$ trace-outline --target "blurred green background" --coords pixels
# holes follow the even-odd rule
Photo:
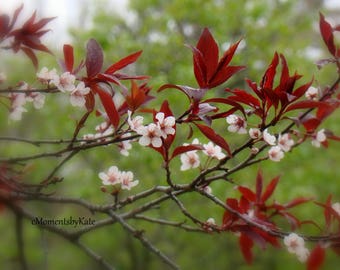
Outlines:
[[[336,18],[336,13],[325,9],[322,1],[268,0],[247,1],[243,0],[231,1],[176,0],[172,1],[150,0],[130,0],[127,12],[117,13],[117,8],[108,1],[85,0],[78,8],[79,22],[83,22],[84,28],[74,27],[69,30],[77,61],[84,57],[85,43],[90,38],[95,38],[102,46],[105,54],[106,66],[135,51],[142,49],[143,54],[136,64],[128,68],[130,73],[151,75],[150,83],[157,98],[148,105],[158,109],[162,100],[167,99],[175,112],[181,113],[188,104],[183,94],[169,90],[158,94],[155,90],[164,83],[170,83],[196,86],[192,68],[192,53],[184,44],[196,44],[202,29],[208,26],[223,51],[230,45],[242,38],[240,48],[232,63],[236,65],[246,65],[247,69],[230,80],[224,87],[245,87],[243,77],[259,81],[275,51],[285,54],[291,70],[304,75],[302,81],[307,82],[314,76],[315,86],[332,84],[336,76],[335,71],[329,66],[318,72],[314,61],[327,56],[318,31],[319,10]],[[137,220],[128,222],[144,231],[153,244],[176,261],[184,269],[305,269],[295,257],[286,251],[269,247],[265,252],[254,247],[255,259],[253,266],[247,266],[242,257],[235,236],[227,233],[209,234],[187,232],[174,228],[156,225]],[[261,167],[267,181],[277,175],[283,176],[273,198],[283,203],[298,196],[312,197],[324,202],[329,193],[333,194],[334,201],[340,201],[340,186],[339,145],[331,141],[329,148],[313,148],[309,142],[295,149],[279,163],[266,161],[237,173],[232,177],[237,183],[253,187],[257,170]],[[156,156],[150,149],[144,150],[135,143],[128,158],[119,155],[117,147],[112,146],[81,152],[58,173],[65,180],[49,189],[58,195],[80,198],[96,203],[107,203],[113,200],[110,196],[101,192],[99,188],[101,184],[98,173],[115,164],[122,170],[132,170],[141,184],[133,191],[137,192],[151,187],[156,184],[164,184],[165,177],[160,156]],[[20,122],[8,122],[6,106],[0,106],[0,135],[38,139],[71,138],[76,121],[85,113],[71,106],[66,97],[57,94],[47,96],[45,107],[38,111],[31,107]],[[25,220],[24,234],[25,249],[31,269],[97,269],[97,265],[74,246],[50,233],[41,231]],[[116,224],[85,235],[83,241],[119,269],[166,269],[165,265]],[[14,227],[14,215],[7,210],[0,215],[0,229],[3,233],[0,248],[0,264],[2,269],[19,269]],[[1,52],[1,69],[8,71],[8,86],[23,80],[37,87],[34,70],[30,62],[21,55],[7,55]],[[181,198],[189,210],[196,214],[203,220],[213,216],[219,225],[224,212],[197,195],[189,194]],[[38,215],[46,217],[61,217],[89,215],[81,209],[59,204],[43,204],[27,202],[27,208]],[[13,157],[49,151],[57,148],[51,146],[37,147],[21,143],[0,143],[1,157]],[[59,162],[55,159],[45,159],[28,163],[29,171],[25,178],[28,183],[39,183]],[[184,217],[172,201],[149,213],[155,217],[161,217],[176,221],[185,221]],[[296,214],[303,219],[312,219],[323,224],[322,210],[310,203],[295,209]],[[213,193],[222,200],[229,196],[238,196],[231,185],[223,183],[212,183]],[[180,160],[175,160],[172,166],[174,178],[180,182],[187,182],[198,174],[196,170],[183,172],[179,171]],[[62,53],[55,50],[55,57],[39,53],[40,66],[55,67]],[[322,125],[340,135],[339,112]],[[101,121],[92,115],[81,134],[93,133],[95,126]],[[323,269],[333,269],[338,260],[332,252],[328,252],[327,261]],[[232,147],[243,140],[231,134],[228,140]],[[318,233],[307,225],[302,231]],[[220,130],[226,130],[226,122],[221,122]],[[214,91],[221,93],[223,87]]]

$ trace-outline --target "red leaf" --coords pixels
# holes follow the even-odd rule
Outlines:
[[[334,56],[335,56],[336,52],[336,48],[334,42],[333,31],[332,27],[325,19],[322,13],[320,13],[320,17],[319,24],[321,34],[324,41],[330,53]]]
[[[285,209],[292,208],[303,203],[305,203],[312,200],[312,198],[308,198],[301,197],[297,198],[296,198],[284,205]]]
[[[322,122],[318,119],[314,117],[313,118],[309,118],[306,120],[303,119],[302,123],[307,132],[310,133],[314,132],[314,131],[321,123]]]
[[[85,65],[86,65],[87,75],[90,78],[96,76],[101,70],[103,63],[103,52],[101,47],[97,42],[95,39],[90,39],[87,44],[87,48],[86,46],[87,51]]]
[[[279,62],[279,58],[277,53],[275,52],[274,56],[271,63],[265,73],[265,74],[262,79],[261,86],[264,89],[273,89],[273,85],[276,72],[276,69]]]
[[[263,175],[261,170],[259,170],[257,174],[256,181],[256,202],[261,203],[259,202],[263,202],[266,200],[261,200],[261,196],[263,187]]]
[[[173,88],[173,89],[177,89],[181,91],[186,94],[189,99],[189,100],[200,101],[203,97],[207,90],[208,89],[198,89],[187,86],[178,85],[170,84],[164,84],[166,85],[162,85],[158,90],[158,92],[160,92],[166,89]]]
[[[226,66],[216,71],[215,76],[209,82],[209,88],[212,88],[217,86],[223,83],[229,79],[232,76],[238,72],[246,68],[244,67],[246,66]]]
[[[232,156],[228,143],[224,140],[224,138],[219,135],[211,128],[210,127],[195,123],[195,124],[205,136],[216,144],[223,148],[225,150],[226,150],[230,157]]]
[[[142,51],[138,51],[138,52],[133,53],[115,63],[110,66],[104,73],[108,74],[112,74],[116,72],[116,71],[121,69],[133,63],[139,58],[142,53]]]
[[[21,49],[31,60],[33,64],[36,69],[38,68],[38,60],[33,50],[29,48],[25,47],[21,47]]]
[[[318,244],[316,246],[311,252],[307,261],[307,270],[319,270],[322,265],[324,261],[325,257],[325,249],[320,246],[322,245]]]
[[[243,233],[242,232],[239,239],[239,243],[243,256],[248,264],[252,264],[253,259],[252,248],[253,247],[253,243],[252,239],[251,239]]]
[[[91,92],[85,96],[86,103],[85,104],[86,108],[88,112],[92,112],[94,110],[95,102],[94,94]]]
[[[64,58],[65,64],[65,69],[71,73],[72,73],[74,64],[74,51],[72,46],[67,44],[66,43],[63,47]]]
[[[209,28],[205,28],[202,33],[196,47],[199,50],[202,55],[204,65],[206,68],[206,82],[210,81],[209,80],[214,74],[218,65],[219,51],[218,46],[215,40],[208,29]]]
[[[113,102],[112,96],[104,90],[102,89],[97,85],[96,85],[92,87],[94,88],[96,93],[98,94],[106,112],[109,118],[111,123],[115,129],[118,127],[120,119],[120,117],[115,105]]]
[[[267,186],[264,192],[264,193],[261,198],[261,201],[264,202],[272,195],[277,185],[280,178],[278,175],[277,177],[273,178],[269,184]]]
[[[201,150],[204,148],[200,145],[195,145],[191,144],[191,145],[180,146],[174,149],[174,150],[170,159],[170,160],[179,155],[190,151],[197,150]]]
[[[256,197],[255,193],[248,188],[247,187],[239,186],[238,185],[238,189],[243,196],[250,202],[254,202],[256,201]]]
[[[327,105],[323,102],[319,101],[308,100],[304,100],[302,101],[296,102],[288,106],[285,111],[286,112],[298,109],[303,109],[312,108],[323,107]]]

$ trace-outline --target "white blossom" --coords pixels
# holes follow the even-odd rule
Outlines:
[[[210,218],[207,219],[206,223],[211,226],[216,226],[216,224],[215,219],[210,217]]]
[[[337,203],[332,204],[332,207],[335,212],[340,216],[340,203],[339,202],[335,202]]]
[[[175,117],[171,116],[165,117],[165,114],[162,112],[158,112],[155,117],[158,121],[158,126],[161,132],[161,136],[164,138],[168,137],[166,136],[169,135],[174,135],[175,133],[174,125],[176,124]]]
[[[310,86],[312,87],[309,87],[307,91],[305,93],[306,98],[310,100],[317,100],[319,96],[319,90],[317,88]]]
[[[143,128],[143,121],[145,119],[141,116],[137,116],[132,119],[131,117],[132,113],[129,109],[128,111],[128,123],[131,129],[132,130],[137,132],[138,134],[138,128],[139,130],[142,126]]]
[[[259,139],[261,137],[261,133],[260,129],[256,128],[250,128],[249,130],[249,134],[250,138],[255,139]]]
[[[130,190],[133,187],[137,185],[138,185],[139,181],[137,180],[133,181],[133,173],[129,171],[127,172],[123,171],[120,176],[120,178],[121,188],[124,189]]]
[[[287,133],[282,135],[280,134],[278,138],[278,145],[284,152],[288,152],[294,144],[294,140],[291,139],[289,134]]]
[[[196,152],[196,150],[192,151],[189,151],[185,153],[181,154],[180,159],[182,164],[181,165],[180,169],[183,171],[193,168],[197,168],[200,164],[200,160],[198,155]]]
[[[125,156],[129,156],[129,150],[132,149],[132,144],[131,146],[130,140],[125,140],[120,142],[119,141],[118,146],[120,150],[120,153]],[[131,133],[126,133],[121,136],[121,138],[125,138],[131,136]]]
[[[284,243],[290,253],[296,254],[299,261],[304,262],[308,259],[309,253],[309,251],[306,247],[305,249],[305,244],[304,239],[295,233],[290,233],[289,235],[284,237]]]
[[[268,153],[269,159],[273,161],[278,162],[284,157],[284,153],[280,147],[278,146],[273,146],[269,149]]]
[[[157,148],[162,146],[162,142],[161,137],[162,134],[161,131],[157,125],[153,123],[151,123],[147,126],[139,127],[137,131],[138,134],[142,135],[139,140],[139,143],[144,146],[147,146],[151,144],[152,146]]]
[[[90,88],[86,87],[85,86],[84,82],[80,82],[77,86],[71,93],[70,98],[70,102],[72,105],[73,106],[83,107],[84,106],[86,102],[85,95],[86,95],[90,92]]]
[[[10,93],[9,96],[11,102],[10,109],[9,119],[16,121],[21,120],[23,111],[24,112],[28,112],[27,111],[23,106],[25,105],[26,101],[26,95],[23,93]]]
[[[226,155],[223,153],[221,147],[216,145],[216,146],[211,142],[207,143],[209,144],[204,144],[203,146],[204,148],[203,153],[211,157],[215,158],[219,160],[223,159]]]
[[[20,107],[15,107],[10,110],[9,119],[16,121],[18,121],[22,119],[22,114],[23,112],[27,112],[27,110],[23,107],[18,106]]]
[[[266,128],[263,132],[263,139],[267,144],[271,145],[275,145],[276,141],[276,137],[275,136],[270,134]]]
[[[320,129],[322,130],[319,130],[313,138],[312,142],[311,142],[313,146],[319,148],[321,145],[321,143],[327,140],[327,137],[325,133],[325,129]]]
[[[114,185],[120,183],[121,183],[121,173],[117,167],[116,166],[112,166],[108,169],[107,173],[103,172],[100,172],[99,174],[99,178],[103,180],[102,181],[103,185]]]
[[[56,69],[53,69],[49,71],[47,67],[43,67],[40,72],[39,71],[36,75],[39,81],[45,84],[47,84],[51,82],[56,85],[57,84],[53,83],[59,80],[59,76],[57,74]]]
[[[205,186],[203,189],[203,191],[207,193],[208,194],[212,194],[212,188],[209,186]]]
[[[241,117],[234,114],[232,114],[226,117],[226,121],[229,125],[228,127],[228,131],[235,133],[241,134],[245,134],[247,133],[246,126],[247,128],[247,124],[245,120]]]
[[[51,81],[61,92],[71,92],[75,90],[76,86],[74,85],[76,77],[72,74],[70,72],[66,72],[59,76],[55,76]]]

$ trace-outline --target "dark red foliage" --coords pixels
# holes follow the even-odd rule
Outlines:
[[[279,243],[276,237],[268,232],[270,231],[274,232],[279,230],[273,219],[274,216],[282,216],[291,224],[294,229],[307,221],[301,222],[292,214],[288,210],[294,207],[310,200],[305,198],[298,198],[285,204],[279,204],[275,202],[271,204],[268,204],[268,200],[272,195],[277,186],[280,177],[274,177],[266,187],[263,186],[263,176],[261,171],[259,171],[256,178],[255,192],[244,186],[238,186],[238,190],[241,194],[240,199],[227,198],[226,205],[229,209],[224,212],[222,224],[222,229],[229,231],[240,233],[242,238],[240,238],[240,247],[247,262],[250,263],[252,260],[251,248],[253,243],[258,244],[261,248],[265,248],[267,242],[268,243],[274,246],[279,246]],[[261,229],[265,226],[266,230]]]
[[[209,139],[213,142],[218,145],[226,151],[228,151],[227,152],[229,156],[232,156],[232,154],[229,146],[225,139],[218,134],[211,128],[207,126],[195,123],[196,125],[203,134]]]
[[[125,93],[125,100],[123,104],[119,107],[119,113],[121,114],[126,113],[128,109],[129,110],[133,112],[135,111],[143,105],[148,102],[155,98],[148,93],[152,90],[151,89],[146,83],[139,85],[133,80],[131,82],[131,86],[130,93]]]
[[[340,48],[337,48],[336,44],[335,44],[333,32],[335,31],[339,31],[339,27],[335,27],[333,28],[330,23],[326,21],[322,13],[320,13],[320,15],[319,26],[322,37],[330,53],[336,58],[340,57]]]
[[[36,50],[51,53],[49,49],[41,42],[40,38],[50,31],[43,28],[56,17],[44,18],[36,21],[36,12],[34,12],[28,20],[20,27],[14,28],[16,22],[23,8],[23,5],[16,9],[11,20],[9,16],[4,14],[0,15],[0,43],[9,38],[13,38],[8,48],[12,49],[15,53],[21,50],[29,57],[36,68],[37,68],[38,64],[38,60],[34,51]]]
[[[307,261],[307,270],[319,270],[321,267],[324,261],[325,257],[325,249],[319,244],[317,244],[310,254]]]
[[[194,70],[195,77],[200,88],[205,89],[209,89],[217,86],[223,83],[236,73],[241,70],[245,68],[244,66],[229,66],[230,61],[231,61],[240,41],[236,43],[231,45],[229,49],[225,52],[221,59],[219,59],[219,51],[218,46],[215,40],[208,29],[206,27],[202,33],[196,47],[190,46],[192,50],[193,54],[193,58]]]

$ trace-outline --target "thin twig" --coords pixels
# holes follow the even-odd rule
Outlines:
[[[125,230],[129,232],[129,233],[140,241],[143,245],[145,247],[160,258],[162,261],[173,269],[179,269],[179,268],[174,262],[158,249],[153,245],[152,245],[148,239],[144,237],[143,232],[137,230],[127,223],[125,221],[121,216],[117,215],[114,211],[110,210],[109,215],[120,223]]]

